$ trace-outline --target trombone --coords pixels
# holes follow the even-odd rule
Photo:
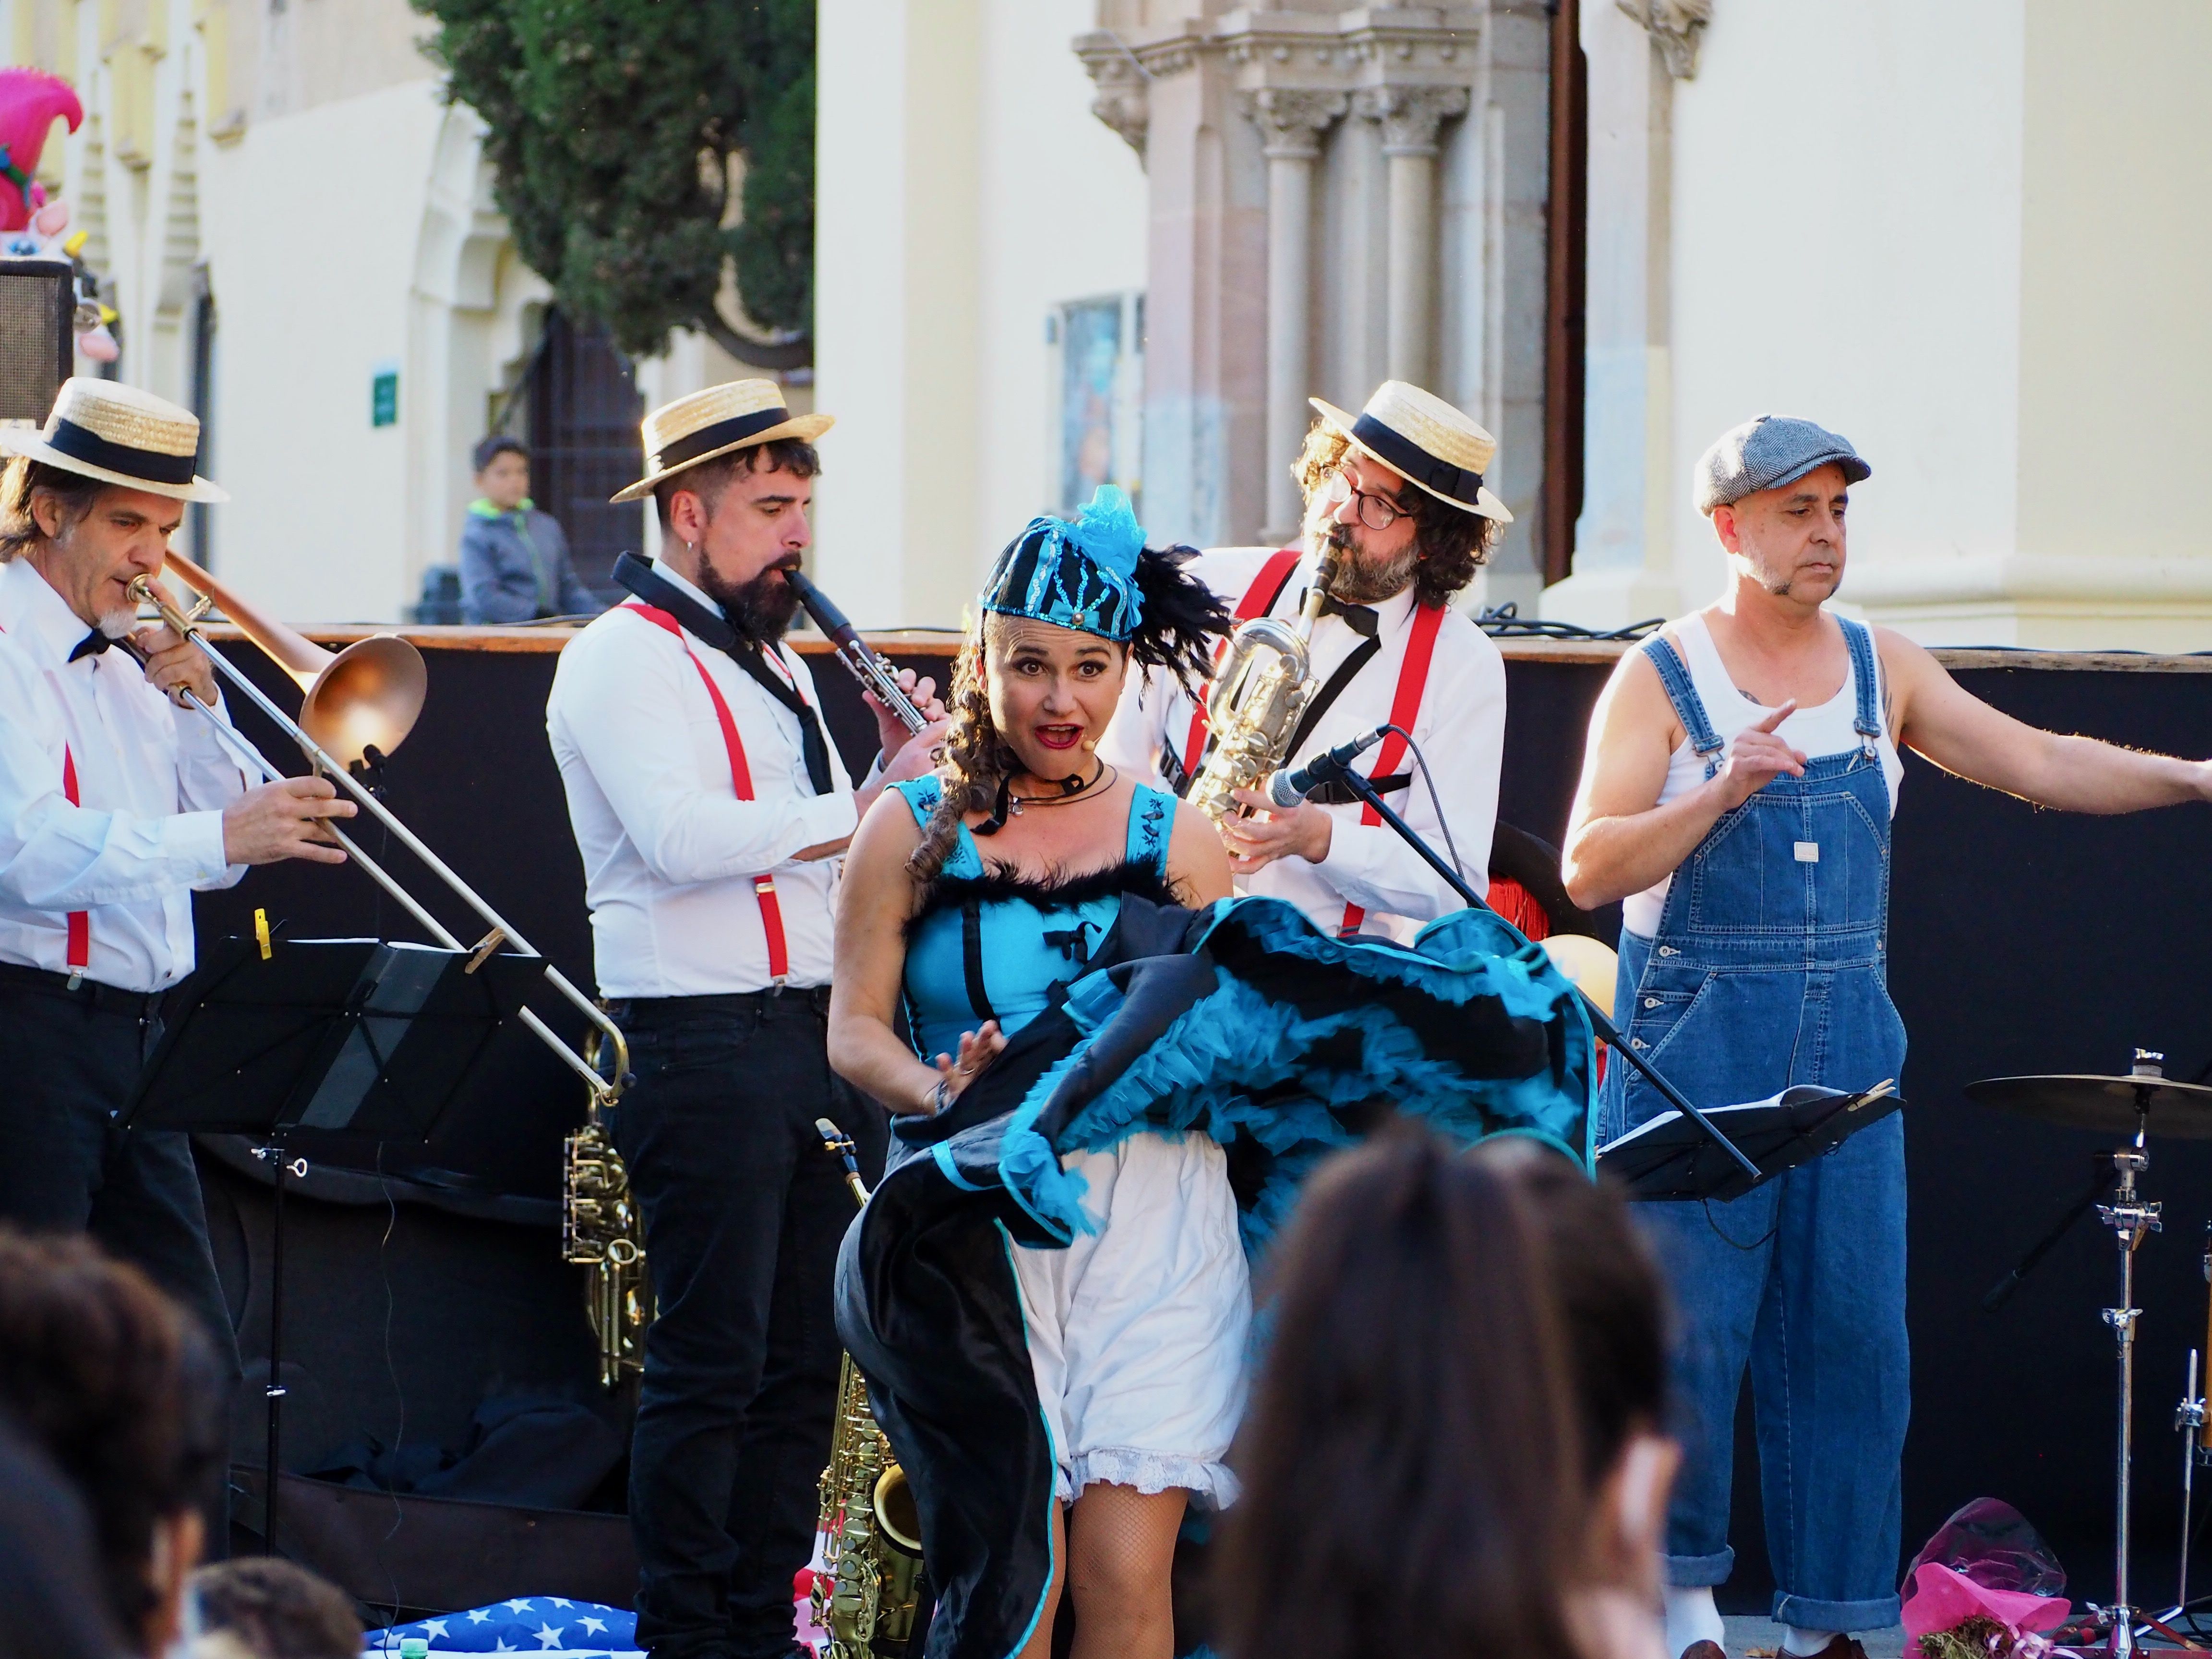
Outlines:
[[[374,765],[403,741],[420,713],[427,686],[427,670],[416,647],[394,635],[372,636],[333,654],[257,611],[187,557],[169,550],[166,568],[204,598],[189,612],[180,609],[146,577],[130,584],[133,595],[206,657],[216,672],[298,744],[315,771],[330,777],[489,925],[491,931],[473,946],[465,945],[332,821],[325,825],[337,846],[439,944],[482,960],[502,945],[544,962],[542,955],[377,798],[356,769]],[[543,976],[612,1044],[611,1075],[605,1076],[527,1007],[519,1018],[584,1081],[590,1091],[592,1120],[620,1097],[629,1070],[628,1048],[622,1030],[592,1000],[546,961]],[[305,696],[298,720],[289,716],[204,638],[199,621],[211,603],[301,687]],[[255,746],[185,686],[178,697],[206,718],[234,757],[268,782],[285,778]]]

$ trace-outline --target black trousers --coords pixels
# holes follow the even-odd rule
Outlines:
[[[616,1140],[641,1204],[657,1315],[647,1335],[632,1455],[629,1505],[639,1562],[638,1644],[661,1659],[783,1659],[793,1650],[793,1579],[811,1555],[818,1479],[828,1458],[841,1352],[831,1304],[836,1255],[856,1209],[839,1163],[824,1150],[813,1121],[827,1115],[881,1162],[883,1114],[836,1079],[826,1062],[826,988],[752,995],[647,1000],[611,1006],[629,1041],[635,1081],[616,1110]]]
[[[0,1219],[32,1231],[88,1231],[108,1252],[138,1267],[198,1318],[206,1333],[225,1391],[224,1424],[240,1376],[234,1328],[213,1261],[200,1187],[187,1136],[177,1132],[123,1129],[114,1118],[131,1101],[161,1029],[151,1005],[86,986],[75,994],[62,992],[58,977],[52,992],[0,982]],[[227,1501],[220,1491],[210,1498],[208,1549],[212,1556],[228,1553]]]

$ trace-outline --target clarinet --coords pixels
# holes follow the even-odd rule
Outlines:
[[[817,626],[832,641],[840,661],[867,690],[896,715],[911,733],[920,733],[928,724],[927,719],[900,688],[893,665],[867,646],[852,623],[817,585],[797,569],[786,568],[782,573]]]

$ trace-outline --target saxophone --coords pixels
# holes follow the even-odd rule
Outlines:
[[[563,1139],[562,1260],[587,1267],[586,1311],[599,1348],[600,1381],[604,1389],[615,1389],[624,1374],[641,1370],[643,1335],[654,1314],[653,1298],[647,1281],[641,1217],[631,1196],[627,1171],[605,1127],[600,1106],[620,1091],[617,1088],[592,1097],[586,1127]],[[599,1044],[595,1032],[586,1058],[596,1065]]]
[[[814,1623],[830,1635],[825,1659],[902,1659],[908,1652],[919,1607],[922,1564],[918,1513],[910,1486],[871,1410],[865,1382],[848,1353],[842,1357],[831,1457],[820,1479],[817,1533],[823,1540],[823,1566],[815,1573],[811,1594]],[[826,1117],[815,1124],[827,1150],[843,1161],[848,1185],[863,1206],[867,1200],[849,1138]]]
[[[1283,763],[1299,718],[1317,689],[1310,670],[1310,641],[1323,599],[1340,567],[1334,548],[1323,556],[1296,624],[1263,616],[1238,626],[1205,696],[1212,743],[1185,798],[1188,804],[1217,823],[1245,811],[1233,798],[1234,790],[1256,788]]]

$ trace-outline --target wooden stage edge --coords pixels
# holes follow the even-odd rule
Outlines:
[[[425,650],[532,653],[558,652],[580,625],[561,623],[534,626],[295,624],[300,633],[316,642],[337,647],[375,635],[395,634]],[[2076,652],[2018,648],[1938,647],[1932,654],[1948,670],[2022,669],[2048,672],[2136,672],[2161,673],[2212,673],[2212,653],[2169,654],[2130,652]],[[1583,663],[1614,660],[1632,647],[1629,641],[1504,638],[1495,641],[1509,661]],[[890,656],[949,653],[959,636],[950,629],[870,633],[864,636],[878,651]],[[823,636],[810,630],[793,632],[789,643],[807,655],[829,655],[831,647]],[[235,628],[216,622],[206,628],[209,637],[220,641],[240,641],[243,637]]]

